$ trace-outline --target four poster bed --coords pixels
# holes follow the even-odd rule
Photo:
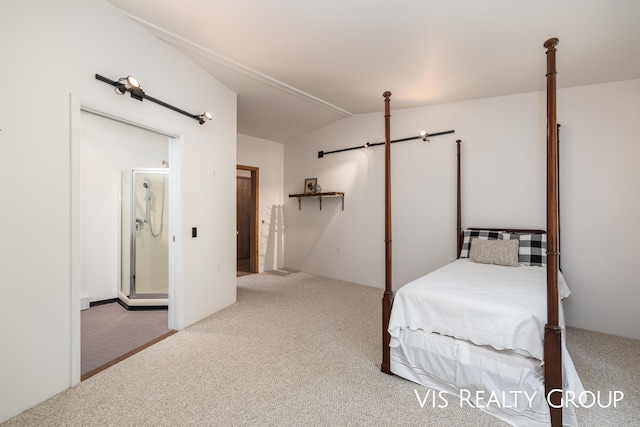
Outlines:
[[[562,400],[568,390],[579,396],[584,390],[567,350],[563,337],[564,319],[561,300],[571,294],[559,269],[558,156],[556,109],[555,55],[558,38],[546,40],[547,71],[547,230],[473,229],[461,230],[460,165],[460,140],[457,141],[457,260],[400,288],[394,298],[391,281],[391,226],[389,92],[384,92],[385,104],[386,161],[385,172],[385,214],[386,283],[382,306],[383,324],[383,372],[400,376],[420,384],[457,396],[461,405],[475,406],[516,426],[548,426],[577,425],[574,407]]]

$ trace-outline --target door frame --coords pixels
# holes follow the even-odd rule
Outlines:
[[[80,185],[80,156],[82,117],[82,112],[87,112],[126,124],[145,129],[167,136],[168,140],[169,184],[169,231],[171,238],[169,246],[168,328],[178,330],[184,329],[184,303],[183,290],[179,279],[182,275],[183,255],[180,226],[182,220],[180,191],[180,155],[184,139],[182,132],[167,129],[154,121],[150,124],[141,118],[126,118],[112,108],[102,103],[80,97],[76,94],[70,93],[70,166],[71,170],[70,191],[71,195],[70,210],[71,249],[70,254],[70,307],[71,311],[70,322],[71,329],[70,338],[70,387],[80,384],[81,378],[81,349],[80,345],[81,331],[80,300],[81,266]]]
[[[253,205],[253,209],[251,209],[250,230],[250,267],[251,273],[259,273],[258,251],[259,211],[259,168],[245,165],[238,164],[236,168],[238,170],[250,171],[251,175],[251,201]]]

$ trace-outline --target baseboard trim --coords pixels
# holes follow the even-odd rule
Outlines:
[[[117,301],[120,305],[126,309],[131,311],[144,310],[168,310],[168,306],[166,305],[130,305],[120,299],[116,299],[115,301]]]
[[[113,303],[118,301],[118,299],[117,298],[113,298],[111,299],[102,300],[98,301],[90,302],[89,306],[91,307],[103,305]]]

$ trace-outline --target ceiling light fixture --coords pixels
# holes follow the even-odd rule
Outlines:
[[[148,100],[157,104],[165,107],[196,120],[202,125],[205,121],[212,120],[213,116],[207,111],[201,114],[195,115],[155,98],[145,93],[140,86],[140,82],[132,76],[129,76],[121,78],[116,81],[111,80],[98,74],[95,74],[95,78],[114,87],[114,91],[119,95],[123,95],[128,92],[130,93],[131,97],[139,101]]]

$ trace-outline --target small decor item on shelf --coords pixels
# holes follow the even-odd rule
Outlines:
[[[306,179],[305,180],[304,189],[304,193],[307,194],[312,194],[316,192],[317,182],[317,178],[308,178]]]
[[[322,187],[318,184],[316,184],[315,189],[315,193],[321,193],[322,191]]]

